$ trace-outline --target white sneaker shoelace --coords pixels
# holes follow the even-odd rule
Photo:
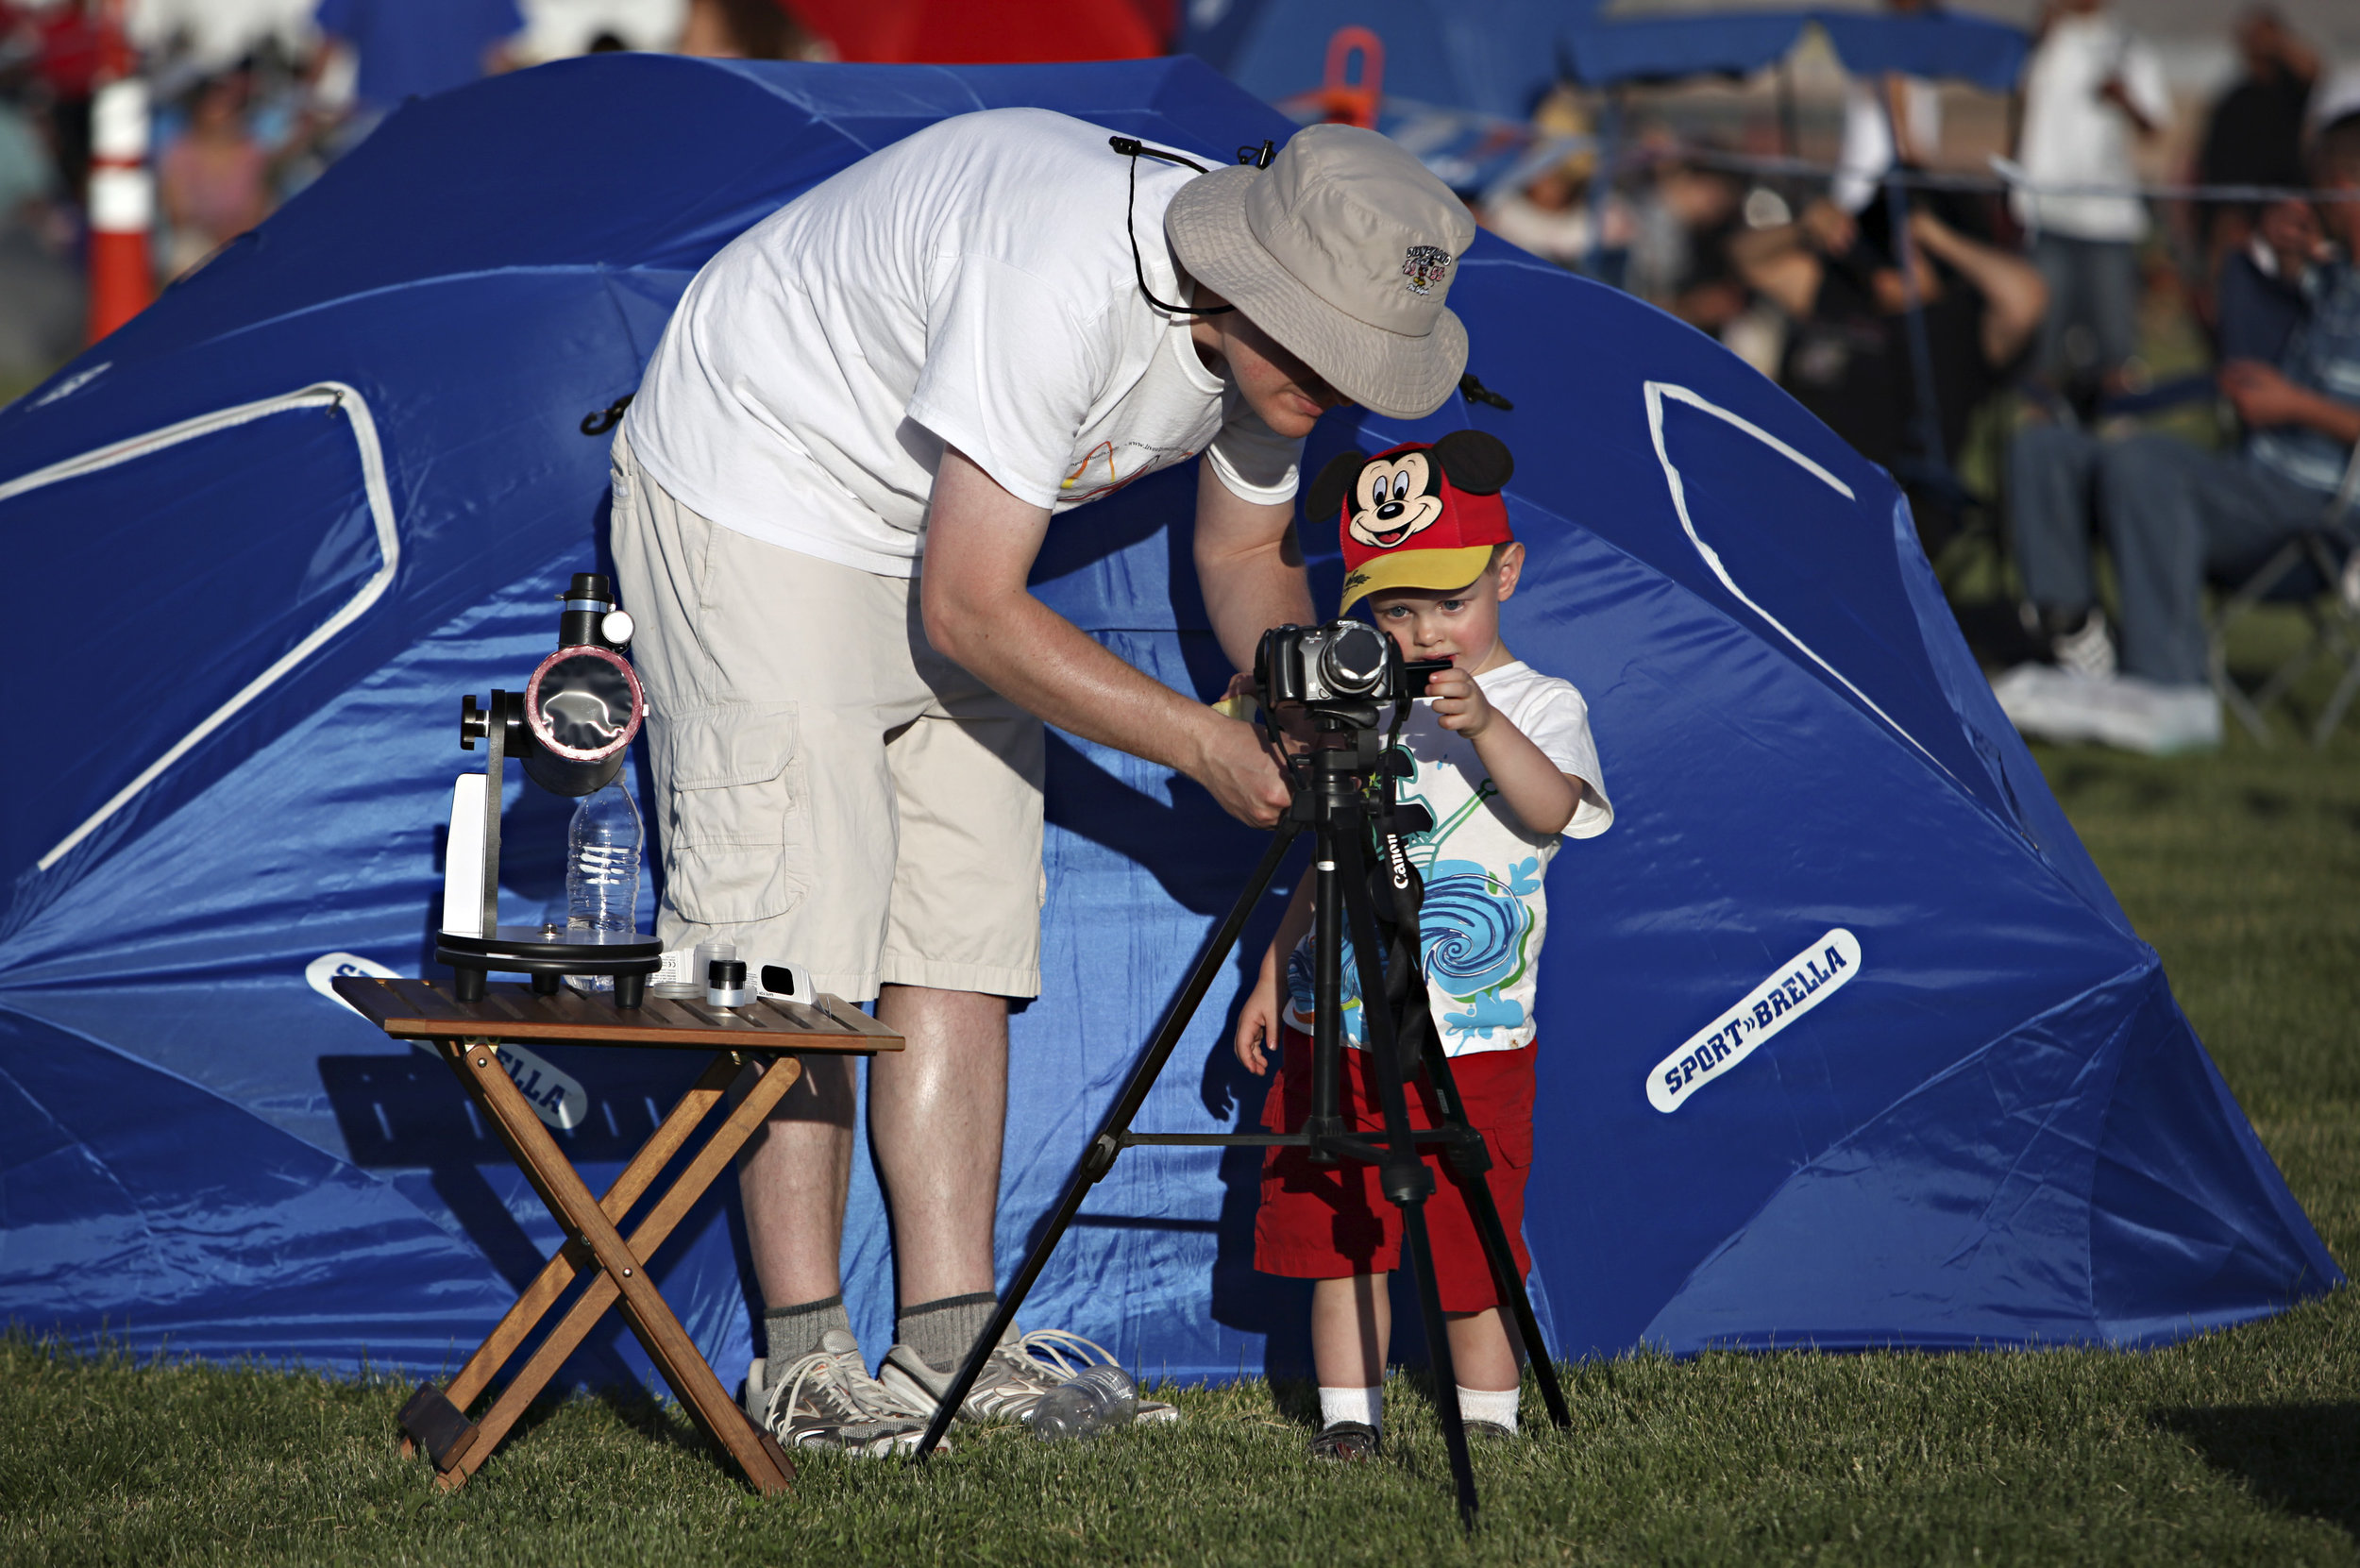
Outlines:
[[[800,1442],[833,1441],[839,1432],[848,1446],[861,1446],[907,1435],[913,1442],[932,1411],[919,1408],[868,1374],[856,1347],[829,1348],[824,1346],[799,1358],[783,1369],[772,1387],[764,1424],[791,1446]]]
[[[981,1371],[967,1402],[976,1416],[986,1420],[1024,1419],[1042,1396],[1092,1364],[1116,1364],[1116,1357],[1103,1347],[1080,1336],[1062,1330],[1040,1328],[998,1346]]]

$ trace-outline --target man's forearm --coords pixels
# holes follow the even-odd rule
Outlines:
[[[1200,582],[1217,637],[1235,668],[1250,671],[1258,640],[1265,630],[1282,624],[1309,624],[1316,620],[1303,566],[1287,563],[1276,546],[1252,556],[1230,556],[1198,563]]]
[[[1292,504],[1267,506],[1249,502],[1230,492],[1213,470],[1208,457],[1200,467],[1193,555],[1202,592],[1218,639],[1236,669],[1249,670],[1259,637],[1270,627],[1288,623],[1305,624],[1316,619],[1299,553],[1290,531]]]
[[[2321,394],[2308,393],[2305,396],[2300,417],[2301,422],[2337,441],[2347,444],[2360,443],[2360,407],[2345,404]]]
[[[926,628],[936,648],[1013,701],[1055,726],[1083,737],[1186,772],[1198,763],[1205,725],[1230,722],[1125,663],[1026,591],[1013,591],[980,604],[968,604],[954,616],[930,611]]]

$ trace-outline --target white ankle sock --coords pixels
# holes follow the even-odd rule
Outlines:
[[[1319,1391],[1323,1428],[1345,1421],[1360,1423],[1381,1431],[1382,1386],[1362,1388],[1339,1388],[1320,1387]]]
[[[1512,1432],[1517,1429],[1519,1391],[1514,1389],[1495,1391],[1474,1390],[1461,1385],[1457,1391],[1462,1420],[1492,1422]]]

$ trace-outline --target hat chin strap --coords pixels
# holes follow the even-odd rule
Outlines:
[[[1140,292],[1152,305],[1171,315],[1202,317],[1235,312],[1239,307],[1230,304],[1200,308],[1172,304],[1155,295],[1146,282],[1135,224],[1137,160],[1144,156],[1205,174],[1211,170],[1185,156],[1145,145],[1140,140],[1116,135],[1108,139],[1112,150],[1132,160],[1128,187],[1125,228],[1133,251],[1136,279]],[[1239,165],[1267,169],[1274,155],[1274,143],[1267,139],[1258,149],[1240,145],[1238,154]]]

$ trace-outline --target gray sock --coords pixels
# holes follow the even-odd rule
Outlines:
[[[993,1292],[985,1291],[934,1300],[903,1308],[899,1316],[898,1337],[936,1371],[948,1373],[957,1370],[998,1307]]]
[[[819,1349],[821,1337],[828,1329],[838,1328],[851,1332],[848,1313],[840,1292],[824,1299],[767,1310],[764,1317],[767,1347],[766,1376],[775,1375],[769,1370],[783,1367]]]

